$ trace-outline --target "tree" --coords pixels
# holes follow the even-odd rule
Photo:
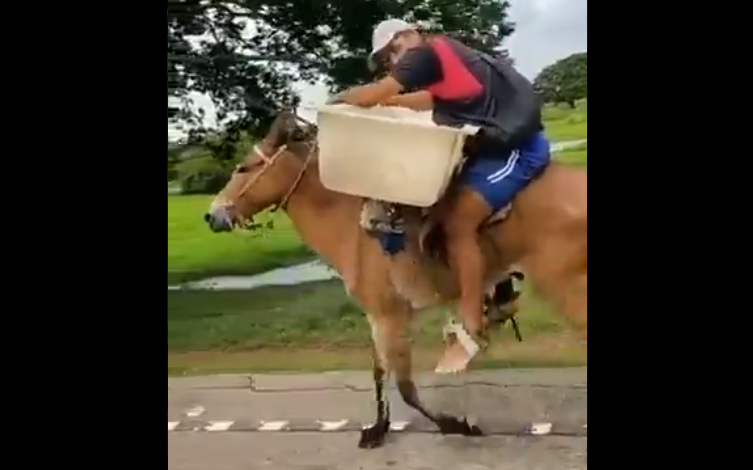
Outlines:
[[[514,25],[506,20],[509,2],[496,0],[317,0],[168,0],[168,121],[199,125],[203,116],[187,107],[187,96],[192,91],[207,94],[216,106],[219,118],[225,122],[227,148],[219,148],[220,158],[230,158],[235,153],[231,144],[239,139],[243,129],[257,135],[266,129],[271,117],[268,110],[298,103],[291,86],[297,80],[313,81],[323,76],[333,91],[370,79],[365,59],[371,47],[371,28],[380,20],[390,17],[400,17],[425,24],[431,30],[449,33],[471,45],[498,54],[503,39],[514,32]],[[192,140],[203,140],[204,132],[193,131]]]
[[[543,69],[534,81],[534,85],[544,101],[556,104],[565,102],[574,109],[576,100],[588,97],[587,51],[570,55]]]

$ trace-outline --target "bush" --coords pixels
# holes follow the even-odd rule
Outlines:
[[[170,149],[169,147],[167,154],[167,170],[168,174],[167,178],[168,182],[174,181],[178,177],[175,169],[176,164],[180,161],[180,151],[177,149]]]
[[[220,191],[225,185],[231,176],[232,168],[231,164],[224,164],[208,155],[202,155],[184,161],[176,165],[177,178],[180,183],[183,194],[214,194]]]
[[[168,183],[175,180],[178,177],[177,172],[175,169],[175,164],[168,162],[167,173],[167,181]]]

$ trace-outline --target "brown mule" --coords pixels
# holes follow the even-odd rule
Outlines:
[[[409,218],[406,230],[407,250],[393,258],[385,255],[377,240],[366,233],[361,226],[362,198],[333,192],[323,186],[319,177],[315,136],[299,128],[294,113],[281,111],[265,138],[258,144],[212,203],[205,219],[213,231],[222,232],[253,222],[253,216],[268,208],[285,210],[302,239],[341,275],[347,290],[361,305],[371,326],[375,359],[374,374],[378,405],[377,424],[363,432],[359,446],[371,448],[381,446],[390,427],[390,417],[383,391],[384,383],[391,372],[395,374],[399,392],[406,403],[436,424],[444,434],[479,435],[481,431],[464,420],[430,412],[421,402],[413,379],[409,329],[414,312],[423,308],[456,302],[459,294],[456,280],[446,265],[433,257],[422,254],[419,241],[422,223],[418,218]],[[509,214],[502,223],[489,226],[483,232],[482,242],[486,259],[486,278],[489,288],[510,277],[510,266],[519,265],[532,279],[540,294],[551,301],[585,334],[587,327],[587,180],[585,172],[553,163],[548,170],[517,197]]]

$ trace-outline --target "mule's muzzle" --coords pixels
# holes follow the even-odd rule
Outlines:
[[[233,230],[235,225],[234,218],[231,210],[225,207],[218,207],[205,214],[204,219],[212,232],[217,233],[229,232]]]

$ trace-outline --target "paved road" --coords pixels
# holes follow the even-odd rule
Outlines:
[[[373,406],[369,373],[343,373],[291,376],[266,375],[168,379],[168,470],[262,470],[441,470],[445,469],[578,470],[587,468],[587,369],[544,371],[491,371],[474,373],[460,380],[428,375],[420,380],[424,399],[431,407],[452,413],[470,415],[490,436],[477,439],[441,436],[435,433],[430,425],[404,406],[393,390],[390,394],[396,431],[385,448],[371,451],[357,450],[358,430],[373,419]]]

